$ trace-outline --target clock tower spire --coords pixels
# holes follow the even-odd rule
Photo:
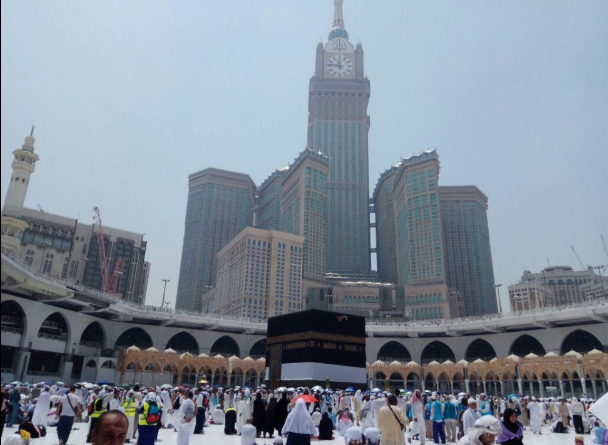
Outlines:
[[[343,0],[334,0],[334,18],[333,22],[332,27],[333,28],[339,27],[344,28],[343,12],[342,10]]]

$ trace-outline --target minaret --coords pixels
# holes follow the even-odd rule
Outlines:
[[[33,124],[30,134],[26,137],[21,149],[17,149],[13,151],[14,159],[12,166],[13,171],[2,211],[2,215],[6,215],[18,217],[21,216],[21,210],[23,207],[29,183],[30,175],[35,171],[35,164],[39,159],[38,155],[34,153],[34,147],[35,139],[33,135],[35,127]]]
[[[1,224],[1,241],[2,251],[6,253],[15,253],[20,247],[22,233],[28,227],[28,223],[20,219],[29,183],[30,175],[35,171],[35,162],[39,159],[38,155],[34,153],[34,146],[35,140],[33,136],[35,126],[32,126],[30,134],[26,137],[21,149],[17,149],[13,152],[14,156],[14,160],[12,166],[13,171],[2,211]]]

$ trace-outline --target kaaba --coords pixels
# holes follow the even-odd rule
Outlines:
[[[270,387],[274,389],[281,386],[294,387],[304,386],[308,387],[319,385],[324,387],[329,380],[331,387],[338,388],[352,386],[360,388],[366,387],[366,348],[365,321],[364,317],[313,309],[269,318],[267,333],[267,349],[265,379]]]

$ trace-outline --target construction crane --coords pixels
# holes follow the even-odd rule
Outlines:
[[[94,216],[93,217],[94,224],[98,225],[97,235],[101,266],[101,289],[103,292],[107,292],[108,282],[108,268],[105,247],[105,239],[103,235],[103,229],[101,217],[99,208],[96,205],[93,209]]]
[[[108,285],[107,292],[112,293],[116,293],[116,292],[120,278],[123,272],[124,264],[124,258],[119,258],[116,263],[110,281]]]
[[[578,261],[581,266],[581,270],[585,270],[585,266],[584,266],[573,245],[570,245],[570,246],[576,257]]]
[[[608,258],[608,250],[606,246],[606,243],[604,239],[603,235],[600,235],[602,241],[604,252]],[[608,265],[604,268],[604,272],[608,269]]]
[[[101,267],[101,289],[103,292],[114,293],[116,292],[124,267],[124,259],[119,257],[111,274],[109,273],[105,243],[105,239],[103,235],[103,227],[99,208],[96,205],[93,209],[93,223],[98,225],[97,235]]]

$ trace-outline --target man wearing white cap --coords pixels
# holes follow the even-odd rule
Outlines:
[[[490,445],[494,443],[497,436],[501,433],[502,429],[501,422],[493,416],[487,415],[479,418],[469,429],[467,434],[460,439],[457,445]]]
[[[540,405],[537,401],[535,397],[532,397],[530,402],[528,403],[527,408],[529,412],[529,417],[531,429],[534,434],[539,433],[537,434],[542,434],[542,425]]]
[[[477,410],[477,403],[474,399],[470,399],[468,403],[468,409],[466,409],[462,417],[463,427],[463,436],[466,436],[469,430],[481,416]]]

